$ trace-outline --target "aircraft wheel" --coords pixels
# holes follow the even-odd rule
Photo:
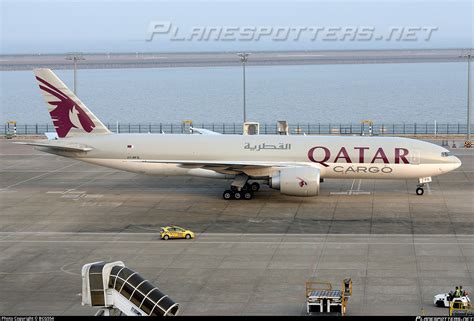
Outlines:
[[[420,196],[424,194],[424,189],[422,187],[418,187],[416,190],[416,194]]]
[[[243,199],[248,200],[252,199],[253,197],[252,193],[249,191],[247,191],[243,193]]]
[[[225,190],[227,191],[224,191],[223,195],[223,199],[226,200],[231,200],[233,197],[234,192],[230,190]]]
[[[234,199],[239,200],[243,197],[242,196],[241,192],[235,192],[234,195]]]
[[[260,184],[256,182],[252,183],[250,187],[252,188],[250,189],[254,192],[257,192],[260,188]]]

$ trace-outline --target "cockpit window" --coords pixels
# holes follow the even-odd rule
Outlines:
[[[441,155],[441,157],[445,157],[452,156],[452,153],[450,152],[442,152]]]

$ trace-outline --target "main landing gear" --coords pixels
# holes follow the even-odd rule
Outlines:
[[[250,183],[252,184],[247,183],[241,188],[239,190],[239,188],[235,186],[230,186],[232,187],[228,190],[224,191],[223,196],[224,200],[229,200],[233,199],[238,200],[244,199],[242,200],[249,200],[253,198],[253,194],[259,190],[261,185],[256,182]]]

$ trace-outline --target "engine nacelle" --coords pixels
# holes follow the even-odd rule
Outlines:
[[[316,168],[306,167],[294,167],[290,168],[285,168],[278,171],[278,172],[271,176],[269,184],[271,188],[280,190],[282,194],[294,196],[315,196],[319,194],[320,178],[320,170]]]

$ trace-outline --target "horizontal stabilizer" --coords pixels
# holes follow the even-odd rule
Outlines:
[[[49,143],[27,142],[16,142],[16,144],[29,145],[38,147],[47,148],[54,150],[62,151],[79,152],[87,152],[92,150],[93,148],[90,147],[86,145],[81,144],[67,143],[59,143],[62,141],[56,141],[53,143]]]

